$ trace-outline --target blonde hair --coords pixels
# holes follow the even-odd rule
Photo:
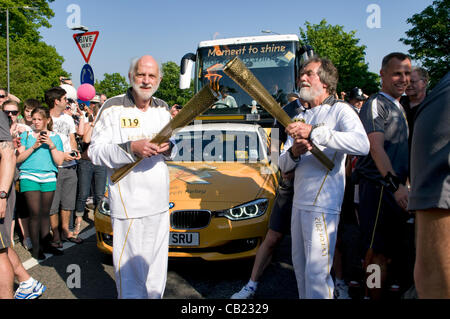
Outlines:
[[[53,129],[53,121],[48,108],[45,108],[41,106],[37,107],[32,111],[31,116],[32,116],[37,113],[49,121],[47,125],[47,129],[48,131],[52,131]]]
[[[4,110],[4,106],[7,105],[12,105],[16,106],[18,111],[20,111],[19,104],[19,103],[13,100],[9,99],[10,100],[6,100],[1,106],[1,110]]]

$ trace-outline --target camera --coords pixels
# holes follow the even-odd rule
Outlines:
[[[46,136],[47,134],[47,132],[45,131],[41,131],[40,134],[40,136]]]
[[[72,151],[69,155],[73,157],[76,157],[78,155],[77,151]]]
[[[71,85],[71,79],[69,78],[64,77],[60,77],[60,84],[67,84]]]
[[[83,110],[85,109],[86,105],[85,103],[80,103],[79,106],[80,110],[84,111]]]
[[[184,107],[181,105],[176,105],[176,107],[174,107],[178,110],[180,110]]]

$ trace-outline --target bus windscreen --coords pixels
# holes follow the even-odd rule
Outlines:
[[[268,115],[256,102],[223,72],[223,68],[228,61],[237,56],[242,60],[264,86],[274,97],[281,106],[287,105],[287,94],[295,91],[295,58],[297,42],[292,41],[290,42],[278,42],[248,43],[199,48],[198,52],[199,64],[196,77],[198,89],[207,84],[222,95],[218,102],[204,114],[244,114],[257,113],[264,117]]]

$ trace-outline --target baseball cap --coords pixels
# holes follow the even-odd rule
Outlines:
[[[99,95],[95,95],[90,101],[90,102],[99,103],[101,102],[100,97]]]
[[[366,100],[365,99],[362,89],[356,87],[351,90],[348,98],[350,99],[354,99],[362,101],[362,100]]]

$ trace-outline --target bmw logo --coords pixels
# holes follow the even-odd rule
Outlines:
[[[169,202],[169,209],[172,209],[175,205],[173,202]]]

